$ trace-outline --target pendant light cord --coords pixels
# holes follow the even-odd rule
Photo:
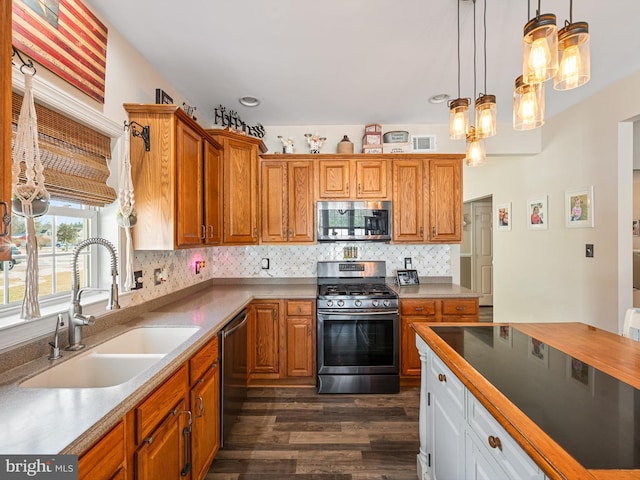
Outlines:
[[[486,17],[487,9],[486,4],[487,0],[484,0],[483,24],[484,34],[484,93],[487,94],[487,39],[486,30],[487,32]]]
[[[460,47],[460,1],[462,0],[458,0],[457,5],[457,54],[458,54],[457,58],[458,66],[457,78],[458,86],[458,98],[461,98],[461,74],[460,69],[461,71]]]
[[[473,77],[474,89],[474,99],[477,98],[476,77],[476,56],[477,58],[476,49],[476,0],[473,0],[473,18],[474,22],[473,29],[473,67],[474,73]]]

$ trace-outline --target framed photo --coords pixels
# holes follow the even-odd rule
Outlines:
[[[572,190],[565,192],[565,218],[567,228],[594,228],[594,207],[593,186],[586,187]]]
[[[633,220],[633,236],[640,236],[640,220]]]
[[[398,270],[397,273],[398,286],[415,285],[419,285],[419,279],[418,275],[417,270]]]
[[[540,197],[527,200],[526,220],[528,229],[537,230],[546,230],[548,227],[547,195]]]
[[[156,104],[173,104],[173,100],[164,90],[160,89],[156,89]]]
[[[511,230],[511,203],[496,205],[496,226],[497,230]]]

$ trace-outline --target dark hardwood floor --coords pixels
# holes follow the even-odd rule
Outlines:
[[[318,395],[313,388],[252,388],[242,410],[240,420],[234,427],[228,440],[216,456],[207,476],[206,480],[254,480],[417,480],[416,457],[419,447],[418,430],[419,388],[402,389],[401,393],[386,395]]]

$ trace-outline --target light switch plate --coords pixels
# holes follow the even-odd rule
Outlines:
[[[589,258],[595,257],[594,256],[594,244],[586,244],[585,247],[585,256]]]

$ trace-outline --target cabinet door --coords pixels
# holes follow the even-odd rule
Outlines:
[[[299,162],[290,162],[288,166],[288,221],[287,238],[289,242],[304,243],[314,243],[314,191],[313,187],[314,183],[314,170],[312,161],[301,161]]]
[[[429,161],[428,179],[429,191],[429,242],[461,243],[462,239],[462,165],[461,160],[453,159],[435,159]]]
[[[401,376],[415,377],[419,378],[421,373],[421,362],[416,345],[415,336],[415,331],[411,328],[410,323],[416,323],[433,322],[436,317],[414,316],[401,316],[401,348],[400,352],[401,360]]]
[[[393,160],[393,242],[423,243],[425,239],[424,232],[423,187],[423,162],[419,160]]]
[[[204,214],[205,236],[205,243],[211,245],[216,245],[221,243],[222,239],[222,215],[223,197],[222,186],[223,176],[222,153],[219,149],[209,142],[205,140],[204,145]]]
[[[135,462],[135,480],[164,479],[181,479],[181,473],[186,464],[184,444],[182,413],[184,409],[184,401],[180,401],[168,414],[164,420],[149,436],[145,438],[142,445],[134,454]]]
[[[225,192],[224,213],[224,244],[256,244],[258,240],[257,220],[258,206],[258,155],[256,146],[245,142],[225,138],[224,145],[224,187]]]
[[[118,472],[125,472],[125,430],[124,421],[121,421],[106,434],[86,452],[81,455],[78,462],[78,476],[79,480],[109,480],[115,477]]]
[[[203,198],[203,170],[202,157],[203,141],[201,135],[179,120],[176,125],[176,164],[177,186],[177,223],[176,242],[179,247],[201,244],[203,239],[203,210],[202,206]]]
[[[315,374],[313,366],[314,336],[313,322],[311,317],[287,317],[286,323],[287,355],[287,376],[292,377],[309,377]]]
[[[466,439],[466,478],[472,478],[476,480],[508,480],[511,478],[503,471],[495,460],[485,453],[484,449],[476,444],[476,441],[471,434],[471,432],[467,432]]]
[[[220,446],[220,378],[219,367],[216,363],[197,383],[191,391],[190,405],[193,417],[192,436],[192,454],[193,480],[199,480],[204,479],[211,463]]]
[[[257,374],[265,378],[278,378],[280,371],[280,364],[279,357],[280,353],[279,328],[279,302],[257,302],[251,304],[249,311],[248,332],[248,350],[249,373],[254,376]]]
[[[319,173],[319,198],[324,199],[349,198],[351,194],[349,190],[350,176],[350,164],[348,160],[318,160]]]
[[[388,160],[355,160],[356,172],[356,197],[359,199],[376,199],[374,200],[388,199],[388,187],[389,175],[388,177],[389,164]]]
[[[288,199],[287,176],[287,162],[283,161],[262,161],[261,166],[261,238],[262,242],[285,242],[287,239]]]

